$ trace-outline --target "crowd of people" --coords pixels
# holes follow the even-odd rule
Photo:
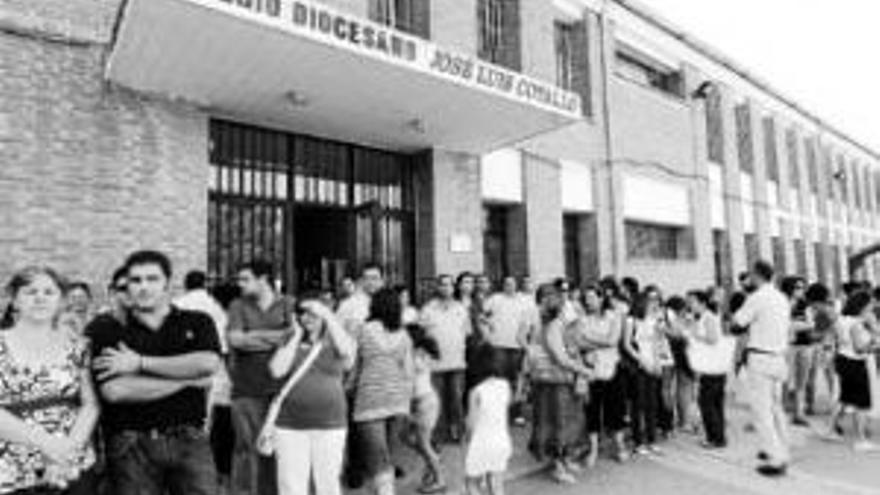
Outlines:
[[[235,495],[338,495],[344,486],[367,487],[376,495],[393,495],[404,468],[395,464],[401,449],[412,449],[424,461],[419,493],[445,493],[454,473],[464,472],[466,492],[503,494],[503,478],[513,451],[512,428],[528,428],[528,449],[557,483],[573,483],[577,473],[594,466],[604,454],[622,464],[634,456],[662,455],[664,441],[679,431],[697,434],[706,449],[725,449],[728,443],[725,400],[729,377],[744,372],[752,411],[751,425],[760,439],[758,473],[768,476],[784,475],[790,461],[788,425],[803,426],[817,410],[817,385],[823,382],[834,403],[827,435],[852,435],[854,449],[871,452],[869,413],[878,408],[877,354],[880,350],[879,291],[859,282],[846,284],[838,298],[826,286],[796,277],[779,277],[770,264],[758,261],[732,294],[711,286],[673,296],[635,279],[607,277],[582,285],[562,278],[536,286],[529,277],[493,281],[483,274],[437,275],[432,293],[418,308],[406,286],[388,287],[381,265],[364,265],[358,277],[343,280],[338,291],[321,288],[287,296],[278,290],[272,263],[255,260],[241,265],[234,284],[208,292],[205,273],[192,270],[184,279],[185,292],[173,298],[171,262],[159,251],[141,251],[131,254],[109,283],[105,305],[95,305],[90,283],[69,283],[51,268],[29,267],[15,274],[7,286],[9,301],[0,332],[0,494],[218,494],[221,486]],[[439,452],[450,445],[464,447],[463,470],[444,466]]]

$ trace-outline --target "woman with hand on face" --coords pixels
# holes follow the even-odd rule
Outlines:
[[[276,455],[279,495],[307,495],[312,480],[316,495],[338,495],[341,491],[340,481],[347,429],[347,407],[343,381],[345,372],[353,365],[355,357],[355,343],[328,306],[320,302],[318,293],[303,296],[297,308],[297,331],[286,344],[276,351],[269,364],[270,372],[274,378],[279,379],[296,372],[304,363],[312,350],[321,345],[316,357],[284,400],[276,421]]]
[[[16,315],[14,325],[0,334],[0,494],[93,494],[91,475],[88,471],[95,460],[90,441],[98,416],[98,406],[89,371],[89,359],[86,342],[69,329],[58,325],[64,294],[64,284],[52,269],[32,267],[18,272],[7,286]]]

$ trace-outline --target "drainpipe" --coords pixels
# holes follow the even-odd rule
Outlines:
[[[619,277],[621,266],[619,257],[618,234],[620,229],[617,212],[617,205],[614,175],[610,107],[609,82],[612,70],[608,58],[607,34],[606,30],[609,21],[607,13],[607,0],[603,0],[599,14],[600,58],[602,81],[602,116],[604,135],[604,164],[609,177],[607,181],[610,218],[610,230],[612,242],[611,256],[612,266],[612,273]]]

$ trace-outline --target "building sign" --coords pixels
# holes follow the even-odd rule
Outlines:
[[[554,110],[575,118],[582,117],[580,98],[577,94],[561,89],[550,83],[537,80],[468,55],[464,55],[439,47],[432,43],[389,27],[350,14],[337,12],[319,3],[302,0],[190,0],[215,6],[254,20],[275,26],[319,42],[354,51],[448,79],[453,82],[529,104]]]

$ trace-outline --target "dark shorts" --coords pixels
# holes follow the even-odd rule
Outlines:
[[[371,478],[393,469],[391,451],[391,443],[400,424],[399,418],[394,417],[374,420],[355,422],[356,439],[358,443],[358,452],[361,457],[360,461],[363,465],[364,474]]]

